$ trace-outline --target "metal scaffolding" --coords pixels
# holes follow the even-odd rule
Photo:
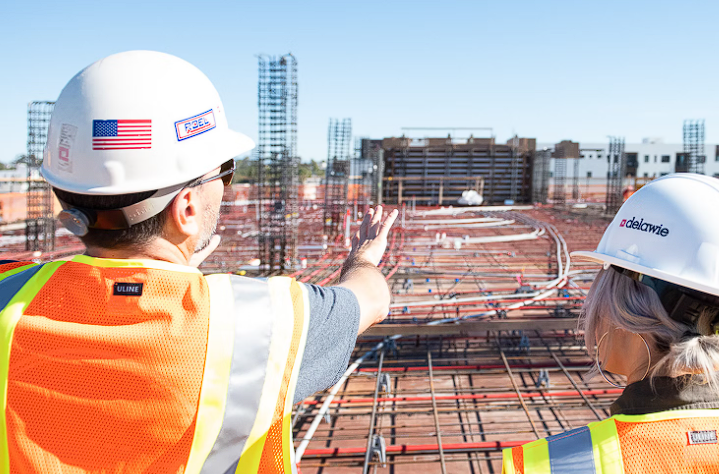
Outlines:
[[[606,207],[607,214],[615,214],[621,206],[623,202],[623,182],[626,170],[625,142],[623,137],[610,137],[609,148],[607,157],[608,165],[607,178]]]
[[[522,155],[519,143],[519,137],[516,135],[511,139],[512,159],[510,166],[510,200],[517,202],[519,196],[519,192],[521,185],[519,181],[520,170],[522,161]]]
[[[705,174],[705,168],[706,156],[704,151],[705,137],[705,128],[704,119],[698,120],[685,120],[683,126],[683,145],[684,155],[687,161],[687,171],[691,173]]]
[[[28,183],[27,204],[26,235],[26,250],[46,252],[54,250],[56,225],[53,213],[53,197],[50,185],[40,177],[40,169],[43,157],[43,152],[47,139],[48,127],[55,102],[37,101],[28,104],[27,176]]]
[[[259,119],[257,152],[258,170],[258,219],[259,228],[258,239],[261,268],[269,274],[277,273],[295,268],[297,264],[298,158],[296,153],[298,92],[297,73],[297,61],[291,53],[280,57],[263,55],[258,56],[259,70],[258,93]]]
[[[565,189],[566,181],[566,163],[567,159],[563,157],[555,157],[554,178],[553,200],[555,204],[565,204],[566,200],[566,193]]]
[[[324,233],[330,238],[336,237],[341,231],[342,222],[347,209],[348,187],[348,182],[350,171],[350,147],[352,132],[351,119],[347,118],[342,120],[330,118],[328,130],[328,154],[325,181],[324,222]]]
[[[366,184],[367,188],[368,201],[367,204],[380,204],[382,201],[382,185],[384,173],[384,151],[382,147],[382,140],[374,140],[365,138],[360,140],[358,153],[359,161],[364,163],[361,168],[363,175],[363,180]]]
[[[572,193],[572,200],[578,201],[580,197],[579,180],[579,168],[580,158],[575,158],[573,164],[573,170]]]
[[[550,174],[551,150],[547,149],[536,151],[533,166],[532,189],[532,202],[546,204],[548,196],[548,190]]]

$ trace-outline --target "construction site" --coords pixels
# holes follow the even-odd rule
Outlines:
[[[538,149],[536,138],[512,137],[500,143],[487,127],[405,128],[402,135],[374,139],[353,137],[351,118],[329,119],[325,175],[310,195],[298,176],[299,157],[297,153],[298,59],[290,55],[258,57],[258,138],[254,156],[258,177],[255,182],[227,186],[218,230],[223,243],[200,267],[205,274],[225,272],[249,276],[290,275],[302,282],[325,286],[337,284],[350,241],[369,205],[401,210],[380,267],[393,296],[388,318],[359,337],[346,373],[335,386],[296,404],[292,420],[296,460],[302,474],[365,473],[501,473],[503,450],[610,417],[609,406],[622,391],[587,375],[593,364],[578,326],[579,312],[599,266],[570,261],[570,251],[594,249],[626,195],[651,179],[639,177],[622,137],[610,137],[603,163],[607,175],[583,188],[578,169],[581,149],[569,140],[549,149]],[[57,202],[39,172],[53,102],[32,102],[28,108],[27,215],[23,221],[3,225],[1,259],[48,261],[84,252],[79,240],[56,223]],[[684,171],[704,172],[704,122],[691,120],[684,123]]]

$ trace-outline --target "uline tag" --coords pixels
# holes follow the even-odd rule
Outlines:
[[[688,438],[688,442],[690,445],[705,444],[718,444],[717,431],[715,430],[706,430],[704,431],[693,431],[687,432]]]
[[[113,289],[113,295],[128,296],[141,296],[143,291],[143,283],[127,283],[115,282]]]

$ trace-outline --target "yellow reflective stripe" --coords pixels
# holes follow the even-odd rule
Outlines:
[[[524,445],[522,445],[524,462],[524,472],[534,474],[551,474],[551,470],[549,457],[548,442],[544,439],[540,439]]]
[[[234,298],[229,275],[218,274],[205,277],[210,288],[210,312],[206,357],[202,385],[200,393],[194,438],[184,474],[199,473],[213,446],[222,426],[226,405],[226,396],[229,384],[235,328]]]
[[[624,474],[624,469],[618,433],[613,417],[602,421],[590,423],[589,426],[592,442],[596,474]]]
[[[33,267],[38,265],[34,263],[30,263],[30,264],[19,267],[17,267],[0,274],[0,281],[8,277],[16,274],[28,269],[28,268]]]
[[[163,261],[147,259],[109,259],[92,257],[84,255],[77,255],[70,260],[77,263],[81,263],[97,267],[106,268],[130,268],[128,267],[158,269],[177,272],[202,274],[197,268]]]
[[[274,313],[273,329],[268,362],[257,417],[245,445],[235,472],[239,474],[258,471],[266,436],[271,425],[283,380],[284,372],[291,344],[294,325],[292,320],[294,313],[291,297],[290,286],[291,279],[286,277],[273,277],[268,280],[272,308],[268,308]]]
[[[305,348],[309,325],[310,316],[309,301],[309,297],[306,286],[292,280],[290,287],[291,298],[295,301],[300,301],[302,305],[294,305],[294,318],[295,324],[300,318],[302,321],[302,330],[300,342],[298,346],[291,377],[285,401],[283,420],[283,454],[286,474],[294,472],[294,450],[292,434],[291,420],[295,389]]]
[[[7,388],[9,372],[9,364],[12,341],[15,328],[26,308],[58,268],[66,262],[60,261],[46,264],[40,269],[30,282],[24,285],[0,313],[0,383],[2,387],[2,398],[0,398],[0,472],[9,473],[9,454],[6,419],[7,395]]]
[[[700,417],[719,417],[719,409],[696,409],[692,410],[681,410],[667,411],[638,415],[615,415],[612,418],[622,422],[651,422],[668,420],[673,419],[678,419]]]
[[[515,474],[515,469],[513,461],[512,448],[506,448],[501,452],[503,453],[502,474]]]

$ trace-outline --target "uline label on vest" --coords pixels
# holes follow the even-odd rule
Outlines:
[[[113,295],[128,296],[141,296],[143,291],[143,283],[127,283],[115,282],[113,289]]]
[[[717,444],[718,440],[716,430],[707,430],[703,431],[693,431],[687,432],[688,437],[688,441],[690,445],[704,444]]]

